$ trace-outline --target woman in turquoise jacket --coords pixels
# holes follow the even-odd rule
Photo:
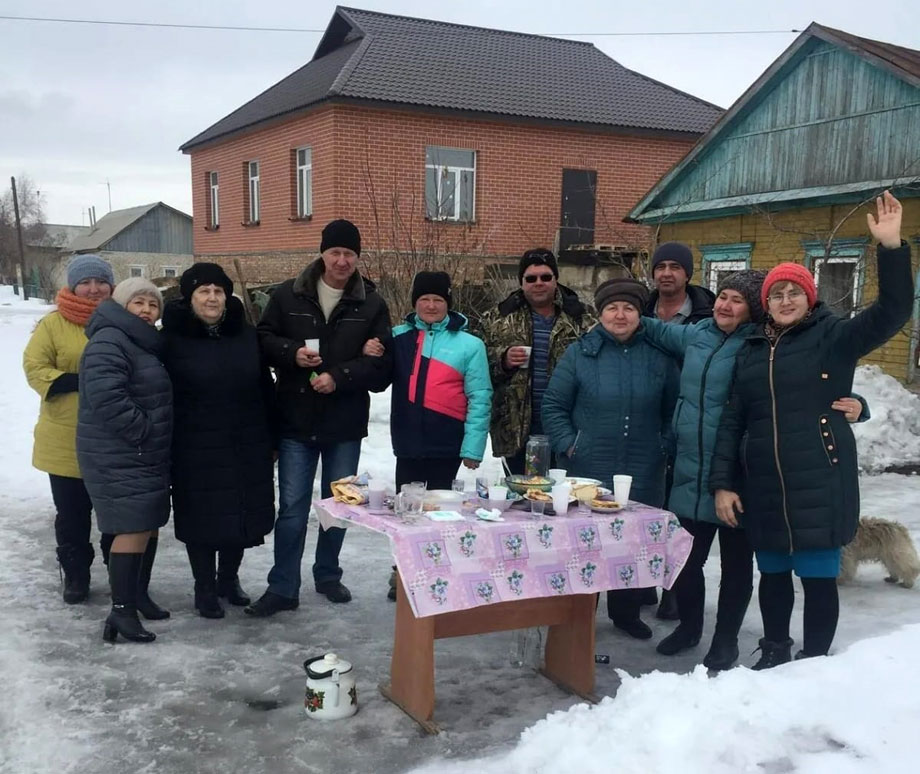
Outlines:
[[[667,507],[679,516],[682,526],[694,536],[693,550],[674,586],[681,620],[675,631],[659,643],[657,651],[670,656],[697,645],[701,637],[704,617],[705,587],[703,568],[717,533],[720,545],[721,577],[716,626],[711,646],[702,663],[710,669],[728,669],[738,658],[737,638],[753,589],[753,553],[742,528],[726,526],[717,517],[708,484],[712,453],[723,408],[729,396],[737,354],[764,315],[759,295],[766,273],[751,270],[734,273],[720,284],[712,318],[687,326],[668,325],[656,319],[643,320],[648,339],[683,361],[679,396],[673,419],[673,432],[676,442],[673,482]],[[853,419],[860,413],[860,401],[848,399],[835,402],[834,407]]]
[[[600,323],[570,346],[555,367],[542,404],[543,429],[570,475],[596,478],[609,485],[615,473],[633,476],[630,498],[660,508],[665,496],[666,439],[677,394],[677,369],[675,360],[647,340],[641,311],[648,302],[648,289],[635,279],[619,278],[602,283],[594,293]],[[608,614],[616,627],[639,640],[652,637],[651,629],[639,618],[640,590],[631,589],[607,593]]]

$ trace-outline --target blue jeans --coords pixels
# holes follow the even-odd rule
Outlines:
[[[331,497],[330,483],[342,477],[356,474],[360,455],[361,441],[314,445],[283,437],[279,452],[279,484],[280,500],[278,516],[274,528],[274,565],[268,576],[269,590],[285,598],[298,599],[301,583],[301,565],[317,465],[322,460],[321,497]],[[314,584],[341,580],[342,572],[339,563],[339,556],[346,529],[338,528],[324,529],[320,526],[313,568]]]

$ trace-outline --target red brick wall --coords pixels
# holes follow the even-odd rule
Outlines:
[[[562,169],[567,167],[597,170],[597,202],[595,243],[645,244],[648,238],[645,228],[622,223],[622,218],[663,173],[687,151],[693,140],[662,139],[429,115],[409,111],[337,105],[324,107],[280,124],[192,152],[193,203],[195,222],[194,250],[197,255],[263,254],[293,252],[306,259],[318,249],[322,226],[335,217],[348,217],[360,227],[366,249],[390,249],[396,240],[401,248],[434,244],[441,250],[513,256],[534,245],[552,246],[560,218]],[[426,144],[471,149],[477,152],[475,224],[431,223],[424,218],[424,169]],[[294,221],[290,149],[306,145],[312,146],[313,178],[313,218],[309,221]],[[245,227],[242,163],[251,160],[261,161],[261,225]],[[219,171],[221,220],[218,231],[206,231],[206,171]],[[376,207],[372,204],[369,187],[375,192]]]

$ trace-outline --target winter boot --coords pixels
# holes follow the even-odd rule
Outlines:
[[[672,590],[662,590],[661,601],[656,612],[656,617],[660,620],[679,620],[680,616],[678,611],[677,594]]]
[[[251,604],[251,597],[242,589],[239,581],[238,572],[243,556],[243,548],[238,549],[219,549],[218,554],[217,585],[218,597],[226,598],[229,604],[236,606],[247,606]]]
[[[720,671],[728,669],[736,662],[739,656],[739,651],[737,637],[721,636],[714,635],[710,648],[703,660],[703,663],[706,668],[716,671]]]
[[[111,553],[109,559],[109,577],[112,599],[112,609],[105,622],[103,633],[103,640],[114,644],[118,634],[128,640],[136,642],[152,642],[157,635],[143,628],[137,614],[136,601],[138,581],[143,555],[139,553]]]
[[[225,613],[219,602],[215,575],[216,571],[216,551],[213,547],[187,544],[186,547],[195,581],[194,588],[194,606],[202,617],[213,619],[219,619],[224,617]]]
[[[673,632],[662,640],[658,645],[656,649],[659,654],[670,656],[694,647],[699,644],[701,638],[701,634],[700,630],[681,623],[677,627]]]
[[[790,638],[782,642],[773,642],[763,638],[759,640],[759,649],[762,655],[759,660],[752,668],[754,670],[762,670],[772,668],[791,661],[791,649],[794,641]]]
[[[150,578],[158,547],[158,537],[151,537],[148,541],[141,565],[138,581],[137,610],[146,620],[160,620],[170,618],[170,613],[155,603],[149,596],[148,589]]]
[[[90,577],[90,566],[95,555],[92,544],[83,545],[63,545],[57,547],[57,556],[63,576],[63,601],[68,604],[77,604],[85,601],[89,595]]]
[[[716,626],[710,648],[702,663],[709,669],[719,671],[729,669],[739,658],[738,637],[751,596],[752,588],[739,585],[724,583],[720,586]]]

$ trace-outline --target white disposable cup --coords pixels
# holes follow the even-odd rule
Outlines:
[[[312,338],[310,339],[305,339],[305,344],[306,348],[312,350],[318,354],[320,349],[320,342],[319,338]]]
[[[508,493],[508,488],[504,486],[498,486],[494,485],[489,487],[489,497],[490,501],[506,501]]]
[[[628,503],[632,480],[632,476],[626,475],[613,475],[614,498],[620,505],[625,507]]]
[[[374,510],[379,510],[383,509],[386,487],[385,482],[381,479],[370,478],[368,482],[368,508]]]
[[[548,470],[547,476],[552,480],[554,484],[560,484],[564,482],[567,476],[567,469],[552,468]]]
[[[568,509],[571,496],[571,485],[567,484],[555,484],[552,488],[551,492],[553,501],[553,509],[557,515],[565,515]]]
[[[527,360],[519,367],[524,369],[529,368],[532,351],[532,347],[530,346],[519,345],[519,348],[525,350],[527,356]]]

